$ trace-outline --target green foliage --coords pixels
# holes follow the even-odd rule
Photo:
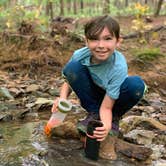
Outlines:
[[[47,30],[49,22],[49,19],[47,15],[46,17],[42,11],[42,6],[39,6],[38,8],[31,10],[26,10],[24,6],[20,5],[14,5],[16,6],[6,9],[7,10],[1,9],[0,16],[0,22],[1,20],[0,29],[1,31],[5,29],[7,30],[14,31],[17,29],[23,20],[25,21],[34,22],[35,24],[36,29],[41,31],[44,32]]]
[[[37,22],[38,27],[43,31],[45,31],[49,23],[49,19],[51,19],[46,14],[46,6],[48,2],[52,2],[53,4],[53,15],[55,16],[59,16],[60,12],[60,0],[26,0],[22,1],[22,0],[17,1],[17,4],[13,5],[13,1],[5,0],[0,0],[0,29],[2,30],[4,29],[15,30],[17,27],[23,20],[28,21],[33,21]],[[110,0],[110,15],[115,16],[120,15],[124,16],[129,15],[134,15],[137,17],[136,18],[133,22],[133,29],[137,31],[143,30],[143,31],[150,27],[146,26],[148,25],[145,25],[141,17],[146,14],[148,14],[152,12],[152,8],[147,7],[149,6],[144,6],[138,3],[134,3],[130,0],[130,6],[128,7],[124,7],[124,1],[125,0],[119,0],[118,2],[123,6],[119,10],[115,5],[116,0]],[[103,14],[103,6],[104,2],[100,0],[83,0],[84,6],[83,11],[80,7],[80,4],[81,0],[76,0],[77,6],[77,14],[74,14],[73,5],[74,1],[72,0],[71,1],[71,8],[70,12],[67,8],[68,8],[69,0],[64,0],[64,16],[77,18],[86,17],[86,18]],[[166,4],[163,4],[161,13],[163,10],[165,13]]]
[[[159,48],[146,48],[137,50],[139,49],[135,50],[132,51],[135,56],[139,59],[144,61],[145,60],[151,60],[155,59],[160,56],[166,56],[162,53],[161,52]]]
[[[132,29],[133,29],[142,33],[146,30],[152,27],[149,26],[145,23],[143,18],[141,17],[143,16],[148,12],[149,8],[147,5],[142,5],[139,3],[137,3],[131,6],[131,10],[132,12],[132,9],[135,16],[137,18],[132,21],[133,24]]]

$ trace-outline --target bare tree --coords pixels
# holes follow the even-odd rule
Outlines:
[[[74,10],[74,14],[77,14],[77,4],[76,0],[74,0],[73,9]]]
[[[125,7],[128,7],[128,3],[129,4],[128,0],[125,0]]]
[[[70,14],[71,10],[71,0],[68,0],[67,3],[67,10]]]
[[[84,6],[83,0],[81,0],[80,3],[81,12],[83,12]]]
[[[162,3],[163,5],[163,0],[159,0],[158,2],[156,11],[154,15],[157,16],[158,16],[161,9]]]
[[[52,1],[47,1],[46,8],[46,15],[50,16],[51,20],[53,19],[53,5]]]
[[[63,16],[64,16],[64,0],[60,0],[60,15]]]
[[[104,14],[109,14],[110,12],[110,0],[104,0],[103,13]]]

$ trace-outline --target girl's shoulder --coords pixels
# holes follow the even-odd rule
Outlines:
[[[73,54],[72,58],[76,60],[81,60],[85,58],[90,57],[91,53],[88,47],[84,47],[82,48],[81,48],[75,51]]]

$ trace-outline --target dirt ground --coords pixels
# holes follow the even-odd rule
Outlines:
[[[50,32],[47,34],[43,34],[47,37],[41,37],[41,35],[34,33],[24,35],[26,34],[5,32],[1,34],[0,47],[0,78],[4,73],[2,72],[14,72],[22,76],[28,75],[29,77],[33,77],[39,79],[44,79],[46,75],[50,75],[50,78],[54,77],[55,74],[60,75],[61,69],[70,57],[75,49],[79,48],[84,46],[84,42],[78,34],[78,36],[74,33],[68,33],[67,31],[64,33],[58,32],[56,36],[51,37]],[[140,42],[140,39],[133,37],[135,38],[124,39],[119,49],[126,57],[128,63],[129,69],[129,75],[140,75],[145,81],[149,87],[149,90],[154,91],[160,93],[164,97],[166,97],[166,58],[165,54],[166,50],[166,27],[154,33],[150,33],[149,37],[147,42]],[[150,49],[153,48],[159,48],[162,55],[152,60],[142,60],[138,59],[135,55],[137,50],[141,51],[146,48]],[[132,32],[131,28],[131,24],[132,17],[118,17],[117,19],[119,22],[124,36]],[[149,22],[146,24],[150,24],[153,27],[157,27],[161,26],[165,27],[164,23],[166,16],[161,16],[156,18],[151,17]],[[84,19],[77,21],[77,24],[83,25],[87,20]],[[73,31],[73,25],[68,26],[70,31],[70,27]]]

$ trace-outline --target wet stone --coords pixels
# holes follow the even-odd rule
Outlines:
[[[0,99],[14,99],[14,98],[10,93],[8,89],[4,87],[0,87]]]
[[[161,115],[159,118],[159,120],[161,123],[166,125],[166,115]]]
[[[144,130],[140,130],[136,129],[131,131],[130,132],[124,135],[124,138],[128,141],[138,144],[148,145],[152,143],[153,138],[155,137],[155,133],[152,131]]]

